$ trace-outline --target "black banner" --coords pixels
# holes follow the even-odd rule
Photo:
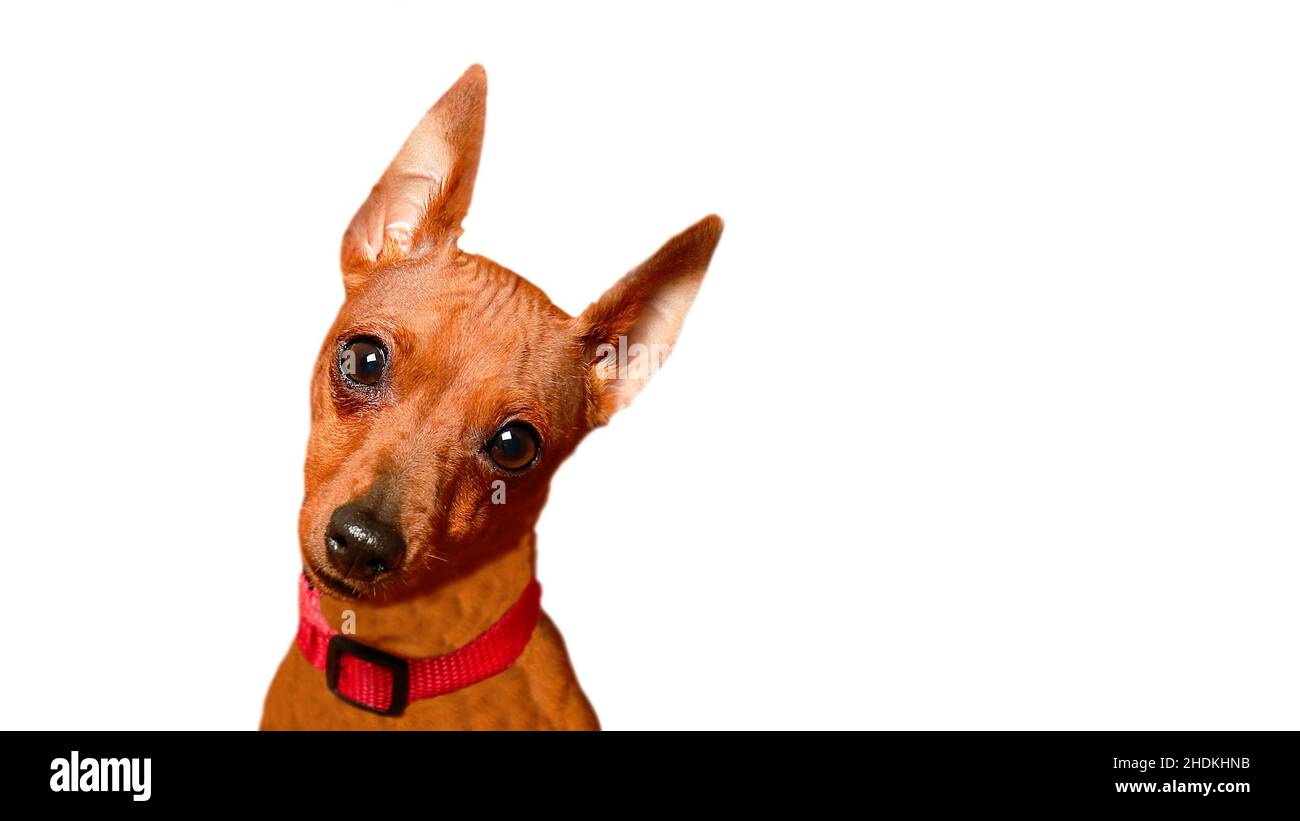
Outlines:
[[[830,800],[866,807],[887,804],[1068,808],[1181,812],[1193,808],[1222,812],[1295,805],[1300,761],[1295,733],[1213,732],[995,732],[503,734],[355,733],[277,734],[174,732],[32,732],[3,734],[5,797],[33,800],[44,806],[88,809],[111,806],[145,813],[157,808],[237,809],[285,801],[329,812],[347,806],[373,809],[390,801],[426,802],[432,812],[448,801],[477,800],[499,810],[528,799],[548,807],[591,805],[608,811],[801,802],[813,807]]]

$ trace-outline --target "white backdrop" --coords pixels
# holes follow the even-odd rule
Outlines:
[[[463,247],[515,268],[575,312],[677,230],[716,210],[728,227],[674,357],[634,406],[591,437],[558,476],[539,533],[546,606],[565,634],[580,677],[607,728],[1298,728],[1300,344],[1299,20],[1287,4],[1115,3],[703,4],[656,1],[639,6],[427,3],[9,6],[0,14],[5,332],[2,528],[5,648],[0,657],[0,728],[251,728],[295,625],[296,519],[308,418],[307,373],[343,292],[335,261],[343,227],[419,116],[472,61],[490,74],[487,143]]]

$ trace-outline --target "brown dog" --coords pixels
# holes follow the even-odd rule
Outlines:
[[[554,472],[582,439],[633,399],[674,343],[721,234],[722,222],[711,215],[675,237],[578,316],[570,317],[523,277],[456,246],[472,192],[484,129],[486,77],[475,65],[424,115],[344,234],[341,258],[347,296],[318,356],[312,383],[312,420],[299,531],[304,570],[300,635],[280,665],[265,702],[263,729],[596,729],[598,720],[577,682],[558,630],[536,605],[534,529]]]

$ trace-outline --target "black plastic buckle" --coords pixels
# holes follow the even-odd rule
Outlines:
[[[357,707],[382,715],[395,716],[400,715],[408,704],[409,688],[409,666],[407,660],[353,640],[341,634],[336,634],[330,640],[327,647],[326,668],[326,678],[328,689],[342,700]],[[383,668],[390,672],[392,689],[389,708],[380,709],[352,699],[340,692],[338,688],[340,676],[340,662],[344,654]]]

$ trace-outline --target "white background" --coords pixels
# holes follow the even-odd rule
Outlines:
[[[472,61],[490,74],[487,144],[463,247],[515,268],[575,312],[677,230],[716,210],[728,227],[674,357],[634,406],[589,439],[556,479],[539,534],[547,607],[564,632],[582,682],[607,728],[1300,728],[1299,598],[1300,284],[1300,26],[1287,4],[1126,3],[683,4],[659,1],[639,6],[427,3],[7,6],[0,24],[4,349],[0,728],[251,728],[295,625],[296,529],[312,360],[343,294],[335,261],[342,230],[417,118]]]

